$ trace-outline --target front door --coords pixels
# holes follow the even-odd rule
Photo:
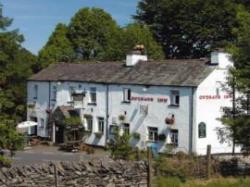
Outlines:
[[[60,125],[56,125],[56,142],[57,144],[64,143],[64,127]]]

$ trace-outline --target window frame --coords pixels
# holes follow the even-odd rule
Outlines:
[[[173,106],[179,107],[180,105],[180,91],[178,90],[171,90],[170,101],[170,105]]]
[[[201,138],[206,138],[207,136],[207,130],[206,126],[207,126],[205,122],[200,122],[198,125],[198,137]],[[202,127],[203,129],[201,129]],[[203,130],[203,132],[201,131]]]
[[[91,132],[93,131],[93,116],[89,115],[85,115],[84,117],[86,122],[86,131]],[[89,123],[90,122],[92,123]]]
[[[158,128],[156,127],[148,127],[148,141],[152,142],[156,142],[159,140],[158,136],[159,138]],[[151,136],[151,132],[152,134],[152,139]]]
[[[170,139],[171,143],[169,144],[176,146],[174,147],[178,147],[179,143],[179,131],[176,129],[171,129],[170,132]]]
[[[94,105],[98,104],[97,103],[97,91],[96,87],[90,87],[90,95],[89,104]]]
[[[103,134],[104,132],[105,121],[104,117],[99,117],[97,118],[98,124],[98,131],[96,132],[101,133]],[[100,123],[101,122],[103,123]]]
[[[130,103],[131,101],[131,89],[129,88],[123,88],[123,103]]]

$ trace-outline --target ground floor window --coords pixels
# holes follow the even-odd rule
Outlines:
[[[123,125],[123,129],[125,134],[130,134],[130,125],[128,123],[124,123]]]
[[[178,145],[178,130],[171,130],[170,132],[171,144],[177,147]]]
[[[98,120],[98,132],[103,133],[104,131],[104,118],[103,117],[99,117]]]
[[[89,115],[87,115],[85,116],[86,126],[86,130],[90,132],[92,132],[93,124],[93,117]]]
[[[148,127],[148,140],[151,141],[158,141],[158,128],[154,127]]]
[[[204,122],[200,122],[202,123],[199,123],[198,128],[198,132],[199,130],[198,135],[199,133],[199,138],[206,138],[206,124]]]

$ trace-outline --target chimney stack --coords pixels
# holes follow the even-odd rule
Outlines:
[[[126,66],[134,66],[140,61],[147,61],[148,59],[146,54],[145,56],[145,50],[144,45],[136,45],[133,50],[130,54],[127,54],[126,59]]]
[[[216,65],[220,68],[225,69],[227,69],[233,66],[233,62],[231,58],[231,55],[223,50],[224,49],[218,49],[214,50],[211,54],[211,65]]]

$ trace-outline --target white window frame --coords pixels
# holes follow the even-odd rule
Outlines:
[[[150,141],[154,142],[158,141],[158,136],[159,136],[158,132],[158,128],[156,127],[148,127],[148,141]]]
[[[171,95],[170,102],[172,103],[169,103],[173,106],[179,106],[180,104],[180,91],[178,90],[171,90]]]
[[[104,124],[105,122],[103,117],[98,117],[98,132],[100,133],[104,133]]]
[[[33,90],[34,88],[34,95],[33,99],[38,99],[38,85],[36,85],[38,84],[34,85]]]
[[[170,133],[170,140],[171,144],[175,146],[176,147],[178,147],[179,141],[179,136],[178,138],[179,134],[179,131],[177,130],[171,130]]]
[[[97,91],[96,87],[91,87],[90,90],[90,104],[96,104],[97,100]]]
[[[93,117],[89,115],[85,115],[87,116],[84,116],[86,123],[86,131],[92,132],[93,128]]]
[[[131,89],[129,88],[123,88],[123,102],[128,103],[132,102],[131,101]]]

